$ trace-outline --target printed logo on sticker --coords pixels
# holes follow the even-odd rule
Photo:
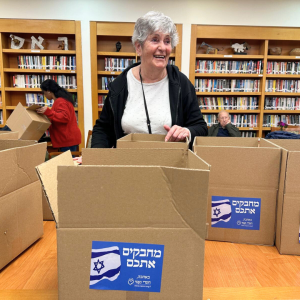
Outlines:
[[[121,290],[134,291],[160,292],[164,250],[164,245],[130,243],[110,242],[92,241],[92,247],[90,273],[90,289]]]
[[[255,230],[259,230],[260,226],[261,202],[260,198],[231,197],[221,196],[212,196],[211,211],[211,227],[224,228],[240,229]]]

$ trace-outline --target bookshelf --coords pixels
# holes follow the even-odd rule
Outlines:
[[[81,26],[80,21],[37,20],[7,19],[0,19],[0,69],[1,85],[0,89],[2,101],[2,106],[0,103],[0,110],[3,116],[3,124],[0,124],[2,128],[18,103],[21,102],[23,106],[26,106],[26,94],[42,94],[38,84],[31,85],[39,77],[40,83],[49,76],[56,76],[52,79],[59,80],[65,80],[66,88],[77,100],[77,107],[74,108],[78,118],[78,125],[81,131],[82,137],[82,141],[80,148],[84,147],[85,140],[84,135],[84,117],[83,94],[82,61],[81,32]],[[21,49],[11,49],[11,41],[10,34],[12,34],[25,39],[24,44]],[[37,40],[40,35],[44,39],[43,43],[44,49],[42,50],[35,46],[35,49],[31,50],[31,36],[34,36]],[[68,37],[68,50],[62,50],[58,47],[61,43],[57,37]],[[20,79],[22,75],[26,85],[20,84]],[[18,87],[15,80],[19,75]],[[54,66],[55,61],[59,67]],[[72,77],[72,84],[67,80],[71,80]],[[43,68],[43,64],[48,66]],[[43,58],[45,60],[42,65]],[[63,86],[65,85],[58,82]]]
[[[289,51],[300,46],[300,28],[294,28],[242,26],[191,25],[190,71],[189,78],[195,86],[198,99],[204,118],[212,123],[215,119],[219,109],[224,109],[231,114],[233,124],[237,124],[243,135],[263,137],[271,131],[271,127],[277,127],[277,121],[284,121],[292,125],[300,125],[299,119],[300,111],[300,56],[290,56]],[[252,47],[246,51],[246,55],[235,54],[230,44],[237,43],[241,44],[246,42]],[[221,49],[215,54],[206,54],[206,47],[201,47],[202,41],[215,48]],[[281,47],[281,55],[269,55],[269,48]]]
[[[92,102],[93,120],[93,125],[94,125],[102,110],[102,106],[98,104],[98,98],[104,99],[108,92],[105,88],[105,81],[103,86],[104,77],[108,81],[119,75],[126,66],[132,62],[128,60],[134,60],[137,62],[139,58],[131,41],[135,23],[109,22],[90,22],[91,59]],[[181,67],[181,51],[182,47],[181,43],[182,39],[182,24],[176,24],[179,37],[179,44],[171,51],[170,60],[180,69]],[[118,53],[116,50],[116,43],[121,42],[121,49]],[[117,62],[116,68],[111,66]]]

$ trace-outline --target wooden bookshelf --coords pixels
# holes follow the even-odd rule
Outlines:
[[[232,26],[198,25],[192,25],[191,30],[190,71],[189,77],[192,83],[198,88],[199,80],[221,79],[234,80],[259,80],[259,91],[254,92],[218,91],[219,92],[196,91],[197,97],[257,97],[258,103],[258,107],[250,109],[228,109],[228,113],[240,115],[251,114],[256,115],[257,121],[257,126],[241,127],[237,126],[241,130],[246,130],[253,131],[259,137],[263,137],[271,131],[271,127],[264,124],[264,119],[269,115],[291,115],[296,121],[300,114],[299,108],[289,110],[285,107],[281,109],[266,109],[266,104],[271,96],[276,104],[275,98],[300,98],[300,94],[296,91],[291,91],[285,92],[273,90],[271,91],[265,89],[269,87],[267,80],[300,80],[300,74],[272,74],[268,68],[268,62],[285,62],[287,63],[300,62],[300,56],[290,56],[289,53],[292,49],[300,47],[300,28],[294,28],[267,27],[249,26]],[[263,65],[262,74],[218,73],[197,67],[197,60],[230,62],[239,61],[262,61]],[[247,55],[236,55],[230,44],[237,43],[241,44],[246,42],[252,47],[245,51]],[[215,54],[206,54],[206,47],[200,47],[203,41],[215,48],[221,49]],[[269,48],[280,47],[282,51],[281,55],[269,55]],[[201,109],[203,115],[215,115],[219,112],[215,109]],[[271,126],[277,127],[277,123]]]
[[[93,124],[94,125],[102,110],[102,108],[98,106],[98,96],[106,96],[109,91],[102,89],[102,77],[115,77],[122,73],[119,71],[109,71],[105,70],[105,58],[134,59],[138,62],[139,58],[131,41],[135,23],[109,22],[90,22],[91,57],[91,66],[92,98]],[[182,24],[176,24],[179,37],[179,44],[173,50],[170,56],[171,60],[175,61],[175,64],[180,70],[181,66],[181,55],[182,47],[181,43],[182,39]],[[116,53],[116,43],[120,40],[122,47],[120,51]]]
[[[13,75],[51,75],[58,76],[62,75],[71,76],[76,76],[77,89],[66,89],[71,93],[77,95],[77,106],[75,110],[78,115],[78,125],[80,129],[82,137],[82,142],[79,149],[85,146],[84,129],[84,116],[83,93],[82,60],[81,31],[81,25],[80,21],[37,20],[7,19],[0,19],[0,64],[1,86],[2,105],[0,109],[3,113],[3,122],[4,124],[13,111],[17,104],[21,102],[23,106],[26,106],[25,93],[41,93],[41,88],[19,88],[13,86]],[[75,56],[76,62],[76,70],[34,69],[22,69],[18,67],[18,56],[68,56],[66,57]],[[11,49],[11,41],[10,34],[14,34],[17,36],[25,39],[24,46],[20,49]],[[44,50],[37,48],[31,51],[31,36],[40,37],[44,38],[43,44]],[[59,50],[58,46],[62,43],[57,40],[58,37],[68,37],[68,50]]]

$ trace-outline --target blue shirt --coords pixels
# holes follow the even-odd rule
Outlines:
[[[230,136],[228,131],[225,127],[223,130],[222,126],[220,126],[218,132],[217,137],[228,137]]]

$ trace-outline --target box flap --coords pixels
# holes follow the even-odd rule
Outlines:
[[[171,168],[155,166],[86,166],[74,167],[58,166],[58,188],[59,228],[143,228],[147,227],[158,228],[191,228],[200,235],[205,237],[205,218],[201,215],[206,211],[209,170],[194,170]]]
[[[1,151],[13,148],[22,147],[30,145],[36,144],[36,142],[32,140],[0,140],[0,151]]]
[[[164,166],[168,166],[182,168],[186,167],[186,151],[183,149],[118,149],[120,148],[112,149],[95,149],[86,148],[82,150],[82,160],[84,165],[134,165],[151,166],[155,165]]]
[[[186,151],[189,147],[188,138],[184,141],[180,142],[165,142],[165,135],[153,134],[147,134],[133,133],[135,134],[130,134],[118,140],[117,141],[117,148],[177,148],[186,149]]]
[[[202,146],[195,146],[196,153],[211,166],[210,185],[229,187],[227,186],[232,186],[260,188],[278,188],[278,181],[280,169],[281,149],[279,148],[259,148],[228,147]]]
[[[187,165],[186,167],[190,169],[197,169],[210,170],[211,166],[205,161],[200,157],[195,154],[195,153],[190,150],[188,150],[188,156]]]
[[[41,143],[32,145],[0,151],[0,163],[1,167],[0,178],[1,185],[0,186],[0,196],[3,196],[23,187],[38,180],[35,170],[35,166],[41,163],[45,160],[46,149],[47,143]],[[19,141],[12,140],[10,141],[0,141],[0,145],[4,143],[1,142],[21,142]]]
[[[300,151],[300,142],[299,140],[285,139],[270,139],[272,140],[268,141],[276,146],[278,146],[290,151]]]
[[[51,125],[51,123],[45,115],[38,114],[35,110],[27,110],[27,112],[32,120],[38,122],[45,124]]]
[[[8,131],[0,131],[0,140],[17,140],[18,138],[18,132]]]
[[[285,185],[285,189],[284,194],[295,194],[299,196],[300,194],[300,184],[299,186],[300,178],[299,172],[300,168],[300,152],[296,151],[289,151],[288,155],[287,164],[286,176]]]
[[[38,104],[35,104],[31,105],[25,109],[30,110],[37,111],[35,110],[42,107],[44,107]]]
[[[57,199],[57,166],[74,166],[70,150],[66,152],[61,154],[44,163],[37,166],[36,169],[38,175],[43,187],[46,197],[48,201],[54,217],[55,222],[58,224],[59,220],[58,212]]]
[[[193,146],[219,146],[240,147],[258,147],[260,138],[250,138],[230,137],[226,138],[214,137],[210,137],[206,136],[202,137],[197,136],[199,137],[195,137],[194,141]]]

